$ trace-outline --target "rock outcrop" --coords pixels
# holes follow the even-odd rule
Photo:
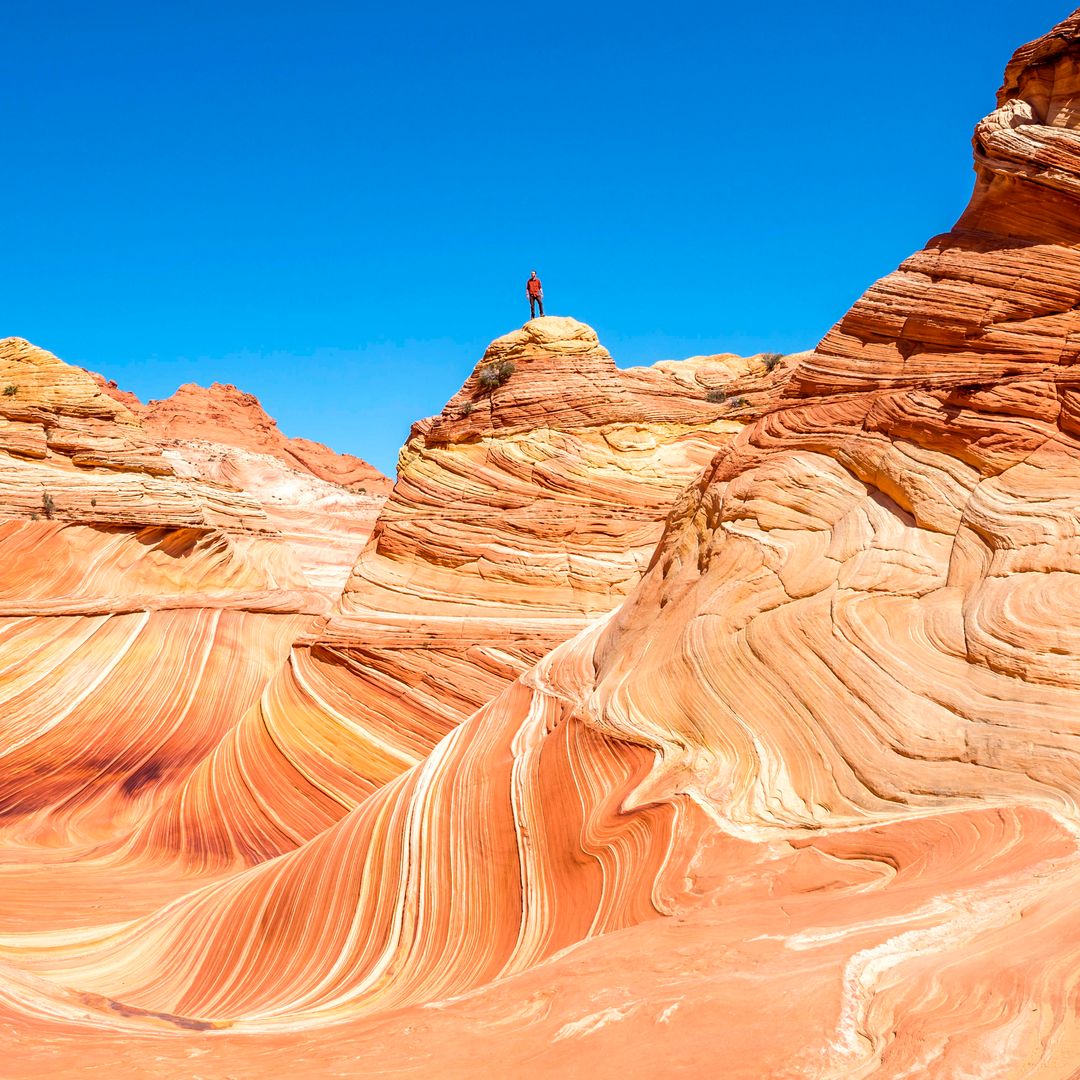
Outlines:
[[[13,645],[41,639],[40,655],[15,682],[2,820],[12,822],[12,841],[35,872],[84,880],[75,868],[89,861],[111,868],[86,878],[124,912],[137,913],[187,887],[295,848],[316,837],[426,756],[439,739],[555,646],[616,604],[640,578],[673,499],[742,423],[754,394],[782,379],[785,368],[727,355],[619,373],[590,329],[572,320],[546,319],[495,343],[480,367],[512,345],[522,371],[485,397],[470,380],[462,394],[484,398],[486,418],[443,438],[461,404],[418,426],[403,456],[402,478],[332,618],[312,619],[343,582],[319,573],[351,543],[350,564],[370,528],[371,497],[331,486],[271,453],[277,430],[251,400],[228,392],[223,409],[192,405],[195,389],[181,393],[188,406],[143,405],[123,391],[20,342],[7,343],[16,360],[28,355],[50,366],[50,386],[68,387],[45,403],[22,374],[14,397],[39,420],[45,444],[56,413],[92,417],[100,446],[115,446],[115,464],[73,467],[45,445],[50,487],[70,493],[40,521],[13,498],[0,603],[8,596]],[[79,677],[100,652],[112,657],[106,677],[58,721],[47,720],[61,680]],[[129,512],[96,523],[102,485],[133,482],[130,462],[147,471]],[[520,414],[557,393],[577,395],[576,411],[533,431]],[[87,919],[79,889],[68,891],[34,925]],[[6,918],[21,926],[34,888],[11,878]],[[143,720],[119,753],[127,716],[114,703],[129,702]],[[86,627],[26,619],[76,615],[98,618]],[[610,397],[584,400],[594,380],[605,380]],[[215,417],[212,427],[174,418],[201,412]],[[296,517],[322,515],[302,538]],[[708,391],[724,386],[730,399],[709,403]],[[41,835],[52,837],[47,855],[34,854]],[[229,681],[235,694],[214,694],[218,681]],[[189,508],[178,524],[170,502]],[[221,609],[248,613],[237,623]]]
[[[286,662],[292,642],[329,609],[368,534],[381,501],[339,488],[269,456],[208,441],[163,440],[145,425],[139,408],[88,374],[21,340],[7,339],[0,349],[0,542],[4,556],[0,579],[0,824],[8,873],[0,889],[15,906],[50,874],[65,880],[86,851],[115,850],[145,813],[146,804],[183,781],[256,702],[269,679]],[[324,580],[336,548],[317,537],[318,560],[306,557],[311,540],[287,516],[304,502],[310,531],[333,534],[339,546],[333,587]],[[123,892],[126,868],[118,858],[105,876]],[[175,881],[165,895],[184,887]]]
[[[418,425],[402,457],[399,481],[334,613],[324,620],[229,627],[226,648],[210,633],[167,629],[187,644],[167,657],[202,657],[190,668],[163,657],[145,686],[122,660],[86,707],[43,728],[25,720],[6,786],[9,848],[17,852],[0,912],[7,929],[83,927],[79,940],[95,940],[93,894],[119,919],[155,918],[201,886],[243,887],[237,866],[256,864],[252,874],[284,864],[274,855],[306,863],[313,844],[339,844],[342,832],[415,783],[438,741],[486,702],[480,715],[503,717],[503,700],[525,701],[513,680],[618,603],[640,580],[675,496],[694,480],[771,386],[775,390],[790,367],[718,356],[620,373],[589,328],[568,319],[545,319],[494,343],[478,370],[509,352],[518,368],[503,385],[479,395],[475,375],[439,418]],[[268,456],[193,439],[158,439],[177,484],[215,489],[230,483],[255,495],[272,531],[272,494],[278,481],[239,485],[235,462]],[[185,1030],[230,1023],[242,1014],[208,1020],[151,1004],[135,989],[120,1002],[102,982],[64,976],[82,1010],[105,1004],[126,1030],[132,1020],[155,1027],[171,1014]],[[49,640],[51,661],[33,674],[41,692],[27,713],[37,716],[57,693],[55,680],[79,670],[80,659],[61,647],[72,633],[58,629]],[[635,898],[597,925],[632,925],[649,913],[652,886],[645,875]],[[124,738],[108,702],[131,701],[143,722]],[[15,986],[51,974],[25,954],[9,972]],[[479,747],[471,768],[494,783],[505,768]],[[645,764],[637,758],[629,771],[614,755],[613,795]],[[44,911],[37,905],[43,879],[65,887]],[[589,902],[584,899],[572,926],[555,930],[553,940],[572,941]],[[461,425],[462,401],[480,399],[485,411]],[[215,700],[210,687],[229,680],[235,695]],[[560,397],[571,407],[550,410],[541,426],[543,403]],[[230,679],[239,649],[251,670]],[[502,964],[503,942],[477,972]],[[152,632],[132,658],[151,654],[157,641]],[[705,400],[719,386],[731,391],[723,402]],[[595,894],[600,881],[592,871],[583,887]],[[195,596],[190,618],[208,618]],[[213,468],[222,452],[235,471]],[[588,796],[580,811],[582,828],[591,812]],[[258,648],[245,649],[248,633],[259,635]],[[544,956],[550,945],[538,941],[530,952]],[[521,906],[511,889],[502,902]],[[565,827],[575,819],[568,800]]]
[[[278,428],[276,421],[265,413],[256,397],[232,386],[214,383],[208,389],[194,384],[183,384],[171,398],[152,401],[140,411],[145,429],[164,440],[188,442],[211,442],[274,457],[293,469],[309,473],[318,479],[364,494],[386,497],[392,486],[391,482],[370,464],[352,455],[338,453],[319,443],[305,439],[285,437]]]
[[[306,632],[259,702],[183,782],[163,788],[149,772],[128,839],[72,870],[75,893],[30,916],[27,857],[11,862],[0,948],[9,1063],[133,1060],[143,1075],[175,1075],[196,1054],[203,1074],[294,1070],[308,1074],[718,1075],[734,1077],[1075,1077],[1080,1013],[1076,998],[1080,648],[1073,615],[1080,521],[1080,429],[1074,417],[1080,285],[1073,262],[1080,235],[1080,11],[1013,58],[995,112],[976,129],[976,193],[956,227],[869,290],[813,353],[760,377],[730,358],[619,373],[585,326],[547,318],[499,341],[442,415],[414,428],[394,490],[335,610]],[[13,810],[4,836],[39,854],[67,821],[29,802]],[[87,906],[107,866],[138,867],[140,899],[96,915]],[[701,403],[713,379],[736,390],[737,405]]]
[[[420,765],[439,740],[549,652],[618,604],[641,578],[676,495],[697,477],[758,401],[765,401],[794,361],[764,369],[761,361],[724,355],[620,372],[591,329],[571,319],[547,317],[496,341],[440,416],[418,423],[400,458],[397,483],[333,613],[299,641],[261,701],[171,800],[164,801],[139,838],[146,850],[161,853],[198,831],[207,860],[259,862],[314,838],[405,770]],[[481,371],[509,357],[516,367],[505,383],[485,392],[478,385]],[[229,801],[215,797],[220,778],[243,769],[246,783]],[[736,402],[709,403],[708,390],[722,385]]]
[[[216,383],[209,388],[186,383],[172,397],[145,404],[101,375],[89,373],[104,394],[128,408],[180,477],[208,481],[216,486],[241,490],[258,500],[265,515],[297,557],[308,580],[335,600],[373,526],[378,513],[392,485],[388,479],[366,462],[351,455],[337,453],[317,442],[284,436],[253,395]]]

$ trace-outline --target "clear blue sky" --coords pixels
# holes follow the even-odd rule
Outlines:
[[[524,279],[534,266],[544,281],[548,310],[589,321],[622,365],[706,352],[812,347],[866,286],[955,220],[971,193],[971,127],[990,109],[1010,52],[1069,14],[1068,3],[992,4],[982,0],[741,4],[668,2],[526,3],[68,3],[7,4],[3,17],[5,259],[0,274],[0,335],[18,334],[115,379],[144,398],[168,396],[181,382],[232,382],[258,395],[286,433],[319,439],[391,470],[412,419],[438,411],[463,380],[488,341],[525,321]]]

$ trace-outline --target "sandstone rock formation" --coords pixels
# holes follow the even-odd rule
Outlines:
[[[392,486],[389,480],[370,464],[352,455],[336,453],[324,445],[305,439],[285,437],[279,430],[276,421],[267,415],[255,397],[232,386],[215,383],[208,389],[191,383],[181,386],[171,398],[152,401],[140,411],[145,428],[163,439],[190,442],[215,442],[275,457],[291,467],[311,474],[317,478],[346,488],[385,497]]]
[[[266,516],[298,558],[307,580],[335,600],[373,526],[378,512],[391,487],[390,481],[365,461],[348,454],[338,454],[317,442],[284,436],[253,395],[216,383],[209,388],[186,383],[172,397],[143,404],[133,395],[95,373],[89,373],[104,394],[124,404],[158,446],[180,476],[244,491],[258,500]]]
[[[286,661],[292,641],[327,610],[369,532],[381,500],[345,490],[273,458],[207,441],[162,440],[141,421],[141,410],[124,404],[88,374],[17,338],[0,342],[0,541],[4,556],[0,582],[0,825],[6,865],[0,906],[15,918],[29,896],[42,915],[34,925],[46,925],[54,908],[94,917],[65,886],[70,881],[108,889],[114,911],[124,912],[126,864],[115,855],[153,800],[178,785],[257,701],[268,680]],[[336,591],[323,581],[336,549],[320,540],[314,568],[294,521],[286,533],[282,519],[305,500],[309,532],[340,533]],[[92,850],[96,859],[112,850],[115,862],[86,874],[79,859]],[[165,897],[187,888],[182,882],[161,880]],[[64,883],[53,898],[40,895],[44,883]]]
[[[785,365],[765,375],[759,362],[726,355],[620,372],[591,329],[571,319],[547,317],[493,343],[466,384],[439,416],[417,424],[400,458],[398,481],[332,615],[300,640],[258,705],[171,800],[164,800],[139,839],[146,850],[169,851],[195,830],[211,860],[256,862],[290,850],[316,836],[408,768],[419,765],[442,737],[551,650],[617,604],[640,579],[674,499],[742,424],[735,416],[784,377]],[[479,372],[507,357],[517,366],[513,377],[489,394],[478,388]],[[243,761],[245,785],[226,801],[216,796],[221,777],[239,769]],[[707,392],[724,385],[747,404],[709,403]],[[286,805],[277,796],[283,785],[291,792]]]
[[[51,518],[48,563],[25,508],[8,543],[11,633],[0,654],[13,678],[0,835],[11,856],[0,908],[6,930],[98,925],[103,907],[114,921],[149,913],[166,901],[317,838],[424,758],[443,735],[549,651],[617,603],[641,576],[672,500],[740,426],[751,396],[784,377],[782,367],[765,376],[759,362],[719,356],[619,373],[591,330],[572,320],[546,319],[495,343],[491,356],[511,348],[522,373],[490,395],[477,395],[474,377],[458,398],[481,397],[484,421],[452,427],[459,398],[437,419],[419,425],[404,454],[401,480],[334,616],[316,623],[327,592],[282,516],[326,484],[264,451],[270,437],[235,432],[243,421],[183,391],[187,412],[214,414],[221,428],[162,422],[185,410],[150,406],[21,342],[6,343],[14,359],[50,365],[53,412],[99,414],[98,440],[127,464],[139,446],[158,483],[103,539],[81,520],[99,504],[98,486],[117,480],[99,464],[63,474],[72,495]],[[167,497],[194,508],[188,533],[147,536],[141,517],[167,523],[161,507],[141,508],[142,500]],[[52,707],[66,681],[88,678],[96,655],[109,657],[106,673],[57,716]],[[573,416],[552,416],[542,432],[521,411],[569,392],[579,399]],[[45,432],[56,423],[19,368],[18,408],[32,407]],[[311,538],[312,560],[334,550],[338,523]],[[92,626],[27,618],[75,613],[101,616]],[[342,519],[361,496],[335,488]],[[736,400],[710,404],[707,392],[725,385]],[[608,396],[584,400],[596,381],[605,381]],[[59,886],[49,904],[39,902],[43,882]],[[252,613],[242,622],[220,614],[223,607]],[[363,507],[353,507],[354,532],[365,525]],[[44,589],[52,606],[27,606]],[[203,522],[204,505],[214,505],[220,517]],[[121,599],[99,595],[106,583]],[[77,597],[93,581],[92,599]]]
[[[305,632],[260,699],[181,780],[141,773],[123,843],[105,811],[119,802],[100,782],[128,745],[103,719],[100,749],[67,782],[65,803],[35,801],[31,770],[0,835],[13,855],[0,864],[0,1013],[12,1066],[40,1077],[76,1059],[143,1076],[269,1074],[811,1077],[1072,1078],[1080,1065],[1080,1008],[1073,975],[1078,940],[1080,647],[1073,616],[1080,515],[1080,427],[1074,418],[1080,295],[1074,248],[1080,240],[1080,11],[1013,58],[995,112],[976,129],[976,193],[956,227],[869,290],[814,352],[764,377],[728,358],[619,373],[586,326],[547,318],[499,341],[442,415],[414,428],[396,486],[335,610]],[[102,422],[45,452],[94,453],[96,470],[158,460],[130,430],[130,410],[103,415],[80,387],[64,415]],[[37,911],[32,866],[77,837],[92,857],[68,864],[70,892]],[[705,408],[700,387],[735,379],[745,405]],[[17,749],[66,728],[52,716],[13,729]],[[15,632],[1,657],[7,686],[32,648]],[[72,636],[58,632],[50,668],[61,681]],[[13,446],[38,446],[29,412]],[[128,892],[107,884],[107,873],[127,874]],[[111,888],[106,912],[89,902]]]

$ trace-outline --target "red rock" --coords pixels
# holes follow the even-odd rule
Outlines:
[[[0,626],[0,689],[14,769],[5,772],[0,940],[7,1064],[27,1072],[128,1064],[135,1075],[254,1074],[822,1077],[1073,1077],[1080,1024],[1072,973],[1078,957],[1080,636],[1076,629],[1080,446],[1073,368],[1080,325],[1080,154],[1080,12],[1014,58],[995,112],[976,132],[976,193],[957,227],[868,291],[814,352],[763,378],[729,358],[620,373],[586,326],[545,319],[499,341],[441,416],[415,426],[392,494],[334,612],[306,631],[271,678],[264,656],[248,660],[228,710],[202,708],[191,726],[176,703],[205,701],[191,664],[145,679],[122,678],[72,724],[54,709],[96,670],[77,651],[150,671],[138,623]],[[198,625],[173,628],[206,663],[241,664],[241,627],[216,627],[237,650],[221,657],[201,608]],[[91,440],[123,472],[131,425],[120,413]],[[705,409],[702,388],[736,386],[746,405]],[[104,420],[81,386],[63,415]],[[82,441],[45,442],[46,462]],[[96,560],[96,574],[128,572],[112,557]],[[104,889],[119,913],[90,913]],[[114,704],[126,686],[137,727]],[[35,452],[40,444],[19,428],[12,445]]]
[[[139,840],[149,850],[170,849],[194,828],[213,837],[212,848],[221,858],[259,861],[312,838],[425,756],[442,737],[548,652],[617,604],[641,578],[676,493],[698,476],[716,450],[742,426],[729,405],[706,402],[707,387],[725,384],[762,397],[760,364],[735,357],[704,358],[619,372],[591,329],[573,320],[548,317],[494,342],[477,368],[508,354],[520,362],[514,375],[464,419],[461,404],[476,397],[475,373],[439,416],[418,424],[402,453],[398,480],[333,616],[302,639],[255,711],[147,825]],[[245,760],[246,791],[228,803],[213,797],[217,775],[236,768]],[[551,401],[576,401],[572,412],[552,410]],[[284,786],[293,794],[286,807],[274,795]]]
[[[386,496],[392,485],[377,469],[353,455],[335,453],[324,445],[304,439],[289,439],[280,432],[275,421],[265,413],[256,397],[233,386],[214,383],[208,388],[189,383],[181,386],[172,397],[148,403],[142,414],[145,427],[162,439],[182,441],[206,441],[219,443],[276,457],[291,467],[304,469],[319,479],[351,489],[363,488],[366,494]]]

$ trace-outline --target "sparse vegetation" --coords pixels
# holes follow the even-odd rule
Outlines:
[[[772,352],[774,353],[766,353],[762,355],[762,361],[766,372],[771,373],[780,363],[783,359],[783,354]]]
[[[90,500],[90,504],[93,508],[97,506],[97,499],[92,497]]]
[[[9,384],[4,387],[3,395],[9,397],[15,396],[18,392],[18,387],[14,384]]]
[[[730,406],[734,409],[745,407],[748,403],[746,398],[742,396],[736,396],[730,400]]]
[[[478,382],[481,388],[488,391],[492,391],[506,383],[516,370],[514,363],[508,360],[502,360],[491,364],[481,370],[478,376]]]
[[[726,391],[719,389],[713,389],[708,392],[706,400],[710,403],[717,404],[721,404],[727,401],[727,395]]]
[[[461,406],[460,413],[461,417],[469,417],[475,410],[475,403],[471,401],[467,401]]]
[[[45,491],[42,498],[42,511],[45,517],[50,520],[52,519],[56,508],[54,500],[49,492]]]

